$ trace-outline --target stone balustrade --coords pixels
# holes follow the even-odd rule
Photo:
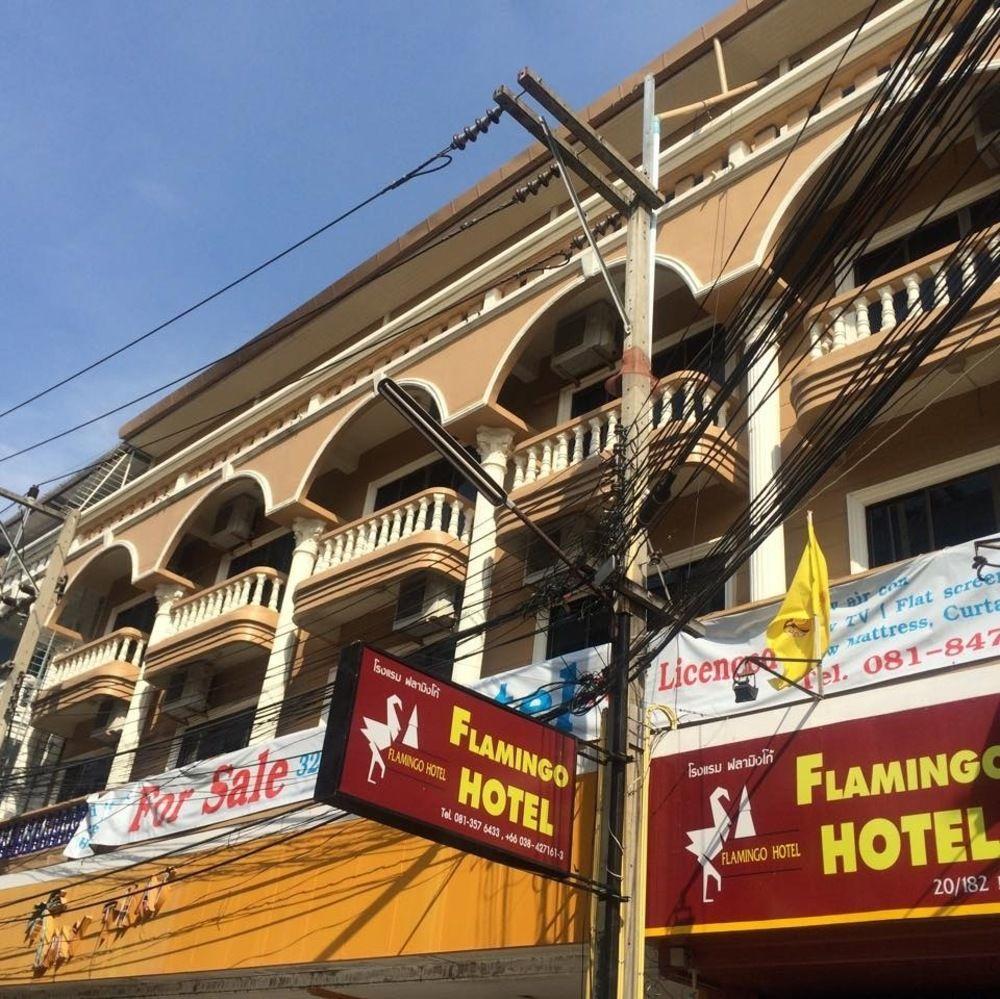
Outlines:
[[[429,531],[442,532],[466,544],[470,540],[473,517],[473,505],[451,489],[429,489],[330,532],[321,539],[315,572],[319,573],[382,550],[421,532]]]
[[[581,464],[588,459],[610,450],[614,443],[621,417],[621,402],[616,401],[560,425],[520,444],[514,451],[511,490],[527,486]],[[718,388],[707,375],[699,372],[681,371],[659,378],[652,391],[650,416],[653,429],[660,432],[669,425],[690,423],[700,416],[714,401]],[[722,404],[716,425],[725,425],[728,404]]]
[[[132,628],[123,628],[53,658],[44,676],[43,690],[72,679],[88,671],[112,662],[127,662],[137,667],[141,665],[148,638],[144,633]]]
[[[237,609],[255,606],[269,609],[277,612],[286,579],[285,575],[269,567],[251,569],[177,602],[172,606],[168,626],[163,635],[164,639],[173,637],[184,631],[196,627]]]
[[[806,317],[805,324],[809,337],[811,357],[820,358],[870,336],[890,330],[905,320],[945,304],[967,287],[987,261],[986,252],[980,255],[968,254],[961,267],[945,267],[944,263],[956,247],[951,245],[897,270],[875,279],[862,289],[856,289],[836,297],[819,310],[815,310]],[[995,236],[989,241],[990,253],[1000,252],[1000,237]]]

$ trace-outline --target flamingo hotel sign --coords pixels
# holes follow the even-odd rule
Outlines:
[[[838,723],[656,758],[651,767],[647,933],[656,935],[1000,912],[1000,716],[994,695]]]
[[[352,812],[487,857],[557,875],[570,873],[577,747],[574,737],[459,686],[424,673],[374,648],[357,645],[345,650],[337,675],[315,797]]]

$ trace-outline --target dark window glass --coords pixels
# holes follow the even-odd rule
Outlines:
[[[451,678],[456,651],[457,639],[452,636],[423,647],[402,657],[405,662],[417,668],[446,679]]]
[[[932,487],[928,491],[935,548],[943,548],[995,532],[998,528],[998,493],[997,484],[1000,479],[1000,468],[975,473]]]
[[[439,487],[452,489],[467,499],[474,499],[475,491],[469,483],[445,459],[440,459],[384,484],[377,489],[374,504],[374,510],[382,509],[430,488]],[[470,448],[469,453],[478,460],[478,454]]]
[[[699,600],[696,610],[698,615],[724,610],[726,606],[725,593],[725,580],[722,576],[724,561],[721,557],[701,559],[667,569],[662,568],[662,574],[654,572],[647,577],[647,588],[653,593],[663,596],[663,585],[666,584],[671,602],[677,604],[685,603],[710,585],[706,595]]]
[[[251,569],[266,567],[272,568],[281,573],[287,573],[290,568],[294,545],[294,535],[290,532],[274,538],[232,559],[226,577],[231,578]]]
[[[68,764],[64,770],[58,793],[53,803],[64,801],[90,794],[105,788],[114,755],[110,751],[100,756]]]
[[[874,567],[960,543],[1000,530],[1000,465],[870,506],[865,510],[870,565]]]
[[[909,235],[908,240],[909,259],[907,262],[920,259],[947,245],[957,242],[961,235],[957,213],[947,217],[927,223]]]
[[[684,338],[680,342],[656,352],[653,356],[651,366],[653,375],[658,378],[680,371],[698,371],[706,373],[716,382],[723,382],[725,375],[725,329],[721,326],[716,326]]]
[[[876,278],[905,266],[959,240],[962,234],[959,211],[924,224],[915,230],[858,257],[854,265],[855,281],[858,285],[866,284]]]
[[[157,611],[157,601],[155,596],[133,605],[116,614],[113,626],[113,630],[124,628],[134,628],[148,635],[151,630]]]
[[[554,606],[550,612],[547,639],[546,658],[554,658],[608,643],[611,635],[611,617],[607,607],[596,603],[592,598],[583,598],[564,605]]]
[[[427,581],[426,574],[417,574],[401,582],[396,607],[396,619],[405,620],[420,614],[423,607]]]
[[[253,719],[253,710],[246,710],[187,730],[182,737],[177,766],[184,766],[192,762],[210,758],[246,747],[249,742]]]
[[[1000,195],[994,194],[972,205],[969,210],[970,216],[971,230],[978,231],[987,228],[1000,220]]]
[[[572,394],[571,401],[570,418],[572,419],[593,411],[606,404],[613,401],[615,397],[608,392],[605,387],[605,380],[603,379],[594,384],[578,390]]]

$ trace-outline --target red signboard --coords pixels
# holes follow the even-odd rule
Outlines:
[[[648,933],[658,935],[946,915],[1000,912],[1000,704],[994,695],[724,745],[656,759],[651,768],[647,912]]]
[[[574,738],[459,686],[428,675],[368,646],[355,646],[345,651],[338,671],[315,797],[360,815],[495,859],[560,875],[570,872],[577,746]]]

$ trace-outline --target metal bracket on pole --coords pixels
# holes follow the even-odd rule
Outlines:
[[[611,146],[585,121],[575,115],[566,103],[557,95],[529,68],[525,68],[518,75],[518,84],[562,124],[568,127],[574,137],[610,170],[619,176],[648,208],[655,211],[664,205],[665,198],[647,176],[633,166],[627,159]]]
[[[626,335],[631,330],[625,307],[617,288],[612,279],[591,231],[577,194],[570,181],[553,134],[550,129],[546,120],[541,118],[546,141],[554,159],[559,167],[559,171],[591,249],[596,256],[601,272],[623,324]]]
[[[0,487],[0,498],[4,498],[35,511],[46,515],[63,522],[66,518],[66,514],[47,504],[38,501],[30,497]]]
[[[15,557],[28,581],[30,583],[34,584],[34,580],[32,576],[20,554],[19,550],[10,537],[4,524],[0,521],[0,531],[10,550],[11,554]]]
[[[562,153],[570,168],[579,175],[581,179],[624,215],[630,212],[630,203],[615,187],[597,174],[581,161],[569,144],[559,136],[553,136],[553,141]],[[544,124],[506,87],[502,86],[495,90],[493,97],[496,103],[543,145],[547,143]]]

